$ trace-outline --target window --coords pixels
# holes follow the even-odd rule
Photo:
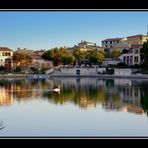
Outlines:
[[[127,64],[129,64],[129,56],[127,56]]]
[[[130,64],[132,64],[133,56],[130,56]]]
[[[138,63],[138,56],[135,56],[134,58],[134,62],[137,63]]]
[[[138,54],[138,50],[134,50],[134,54]]]
[[[11,53],[9,52],[4,52],[3,51],[2,56],[11,56]]]
[[[126,62],[126,57],[124,55],[123,61]]]

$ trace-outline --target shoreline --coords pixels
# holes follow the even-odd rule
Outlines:
[[[23,78],[27,78],[27,75],[25,74],[0,74],[0,79],[14,78],[15,79]]]
[[[49,75],[48,74],[49,78],[58,77],[74,77],[78,78],[81,77],[100,78],[108,78],[106,79],[115,78],[120,78],[125,79],[123,78],[134,79],[148,79],[148,75],[143,75],[145,74],[140,75],[132,74],[134,75],[129,75],[125,76],[124,74],[124,76],[120,75],[115,75],[99,74],[90,74],[84,75],[68,74],[51,74],[53,75]],[[29,75],[23,74],[0,74],[0,79],[4,79],[11,78],[15,79],[24,78],[24,79],[29,77],[27,76]]]
[[[112,75],[106,75],[102,74],[104,75],[98,74],[84,75],[76,75],[62,74],[63,75],[59,74],[54,74],[56,75],[50,75],[50,77],[77,77],[75,78],[83,77],[98,78],[108,78],[106,79],[113,78],[120,78],[125,79],[123,78],[134,79],[148,79],[148,75],[130,75],[126,76]]]

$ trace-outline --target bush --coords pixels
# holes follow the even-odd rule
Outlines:
[[[3,66],[0,66],[0,71],[5,71],[7,69]]]
[[[106,73],[109,74],[114,74],[114,68],[106,68]]]
[[[32,67],[30,68],[33,73],[34,74],[38,74],[39,72],[38,68]]]
[[[126,64],[122,62],[120,64],[119,62],[116,66],[116,68],[128,68],[130,67]]]
[[[14,71],[15,72],[21,72],[21,66],[20,68],[19,66],[15,68]]]

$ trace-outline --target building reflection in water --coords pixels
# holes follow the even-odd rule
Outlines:
[[[106,79],[84,78],[51,78],[53,79],[43,80],[14,80],[9,81],[7,80],[0,80],[0,106],[12,104],[13,100],[20,102],[21,101],[27,101],[35,99],[41,99],[48,100],[50,103],[59,104],[71,103],[76,105],[83,109],[94,108],[98,105],[102,105],[102,108],[108,111],[115,111],[130,112],[138,114],[143,114],[144,112],[148,112],[148,102],[146,98],[148,95],[148,91],[147,86],[148,82],[139,81],[135,80],[121,79]],[[59,84],[61,89],[60,93],[49,91],[58,86]]]
[[[9,105],[13,103],[13,91],[12,93],[13,89],[13,86],[8,84],[7,82],[6,85],[2,83],[0,83],[0,106],[5,106]]]

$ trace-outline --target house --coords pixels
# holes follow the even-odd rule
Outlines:
[[[31,66],[34,67],[38,68],[47,67],[48,68],[53,67],[53,62],[42,58],[43,51],[35,51],[31,53],[31,54],[33,61]]]
[[[142,48],[142,45],[144,44],[137,42],[125,41],[121,41],[118,43],[114,46],[113,45],[113,49],[119,49],[122,53],[123,51],[124,50],[130,50],[132,47],[132,49],[135,48]]]
[[[69,48],[68,47],[69,51],[72,51],[78,48],[79,49],[82,51],[95,50],[104,50],[104,48],[103,47],[99,46],[95,43],[84,41],[83,40],[79,43],[77,44],[79,45],[74,45],[73,47]]]
[[[141,63],[140,52],[140,48],[132,48],[134,49],[130,49],[128,53],[123,54],[119,57],[121,60],[123,62],[128,65],[132,65],[139,64]]]
[[[28,53],[29,54],[33,52],[35,50],[26,49],[28,48],[24,48],[20,49],[22,48],[17,48],[17,52],[21,52]]]
[[[5,67],[9,69],[13,66],[13,51],[10,49],[6,47],[0,47],[0,65],[1,67]]]
[[[122,38],[109,38],[102,41],[102,47],[107,48],[111,48],[124,39]]]
[[[135,42],[143,44],[143,43],[148,41],[148,36],[140,34],[137,35],[129,36],[127,38],[128,43],[129,42]]]

